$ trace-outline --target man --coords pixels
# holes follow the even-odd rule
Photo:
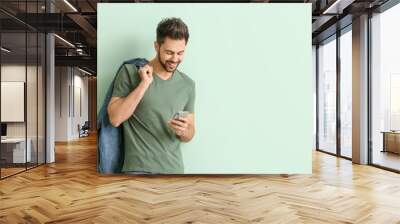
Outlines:
[[[188,27],[180,18],[168,18],[162,20],[157,27],[157,40],[153,43],[157,54],[148,64],[138,70],[134,65],[126,64],[119,70],[115,82],[112,97],[108,106],[108,111],[111,124],[116,127],[123,125],[124,162],[122,171],[128,173],[183,173],[184,169],[180,147],[181,142],[188,142],[193,138],[195,131],[194,112],[195,90],[195,84],[193,80],[177,69],[184,57],[184,53],[189,37]],[[189,111],[189,116],[179,119],[172,119],[174,114],[179,111]]]

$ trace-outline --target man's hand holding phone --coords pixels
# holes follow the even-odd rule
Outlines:
[[[180,111],[174,114],[173,119],[172,119],[168,121],[169,126],[174,130],[176,135],[180,136],[184,135],[187,131],[188,130],[189,122],[187,117],[188,113],[187,111]]]

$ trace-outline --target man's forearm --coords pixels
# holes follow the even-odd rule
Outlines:
[[[134,112],[137,106],[143,97],[146,91],[149,86],[149,84],[142,82],[140,82],[138,86],[127,96],[116,101],[111,103],[109,107],[109,113],[111,124],[116,127],[120,125],[120,124],[128,119]]]

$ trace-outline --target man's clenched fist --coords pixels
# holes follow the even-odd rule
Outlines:
[[[153,67],[148,64],[144,65],[146,66],[141,67],[138,71],[140,77],[142,82],[143,82],[149,85],[152,83],[153,79]]]

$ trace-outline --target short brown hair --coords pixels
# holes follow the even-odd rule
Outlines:
[[[173,18],[165,18],[160,22],[159,23],[157,27],[157,42],[160,44],[164,43],[165,38],[168,37],[175,40],[185,39],[185,43],[187,43],[189,38],[189,32],[187,27],[185,23],[179,18],[171,17]]]

